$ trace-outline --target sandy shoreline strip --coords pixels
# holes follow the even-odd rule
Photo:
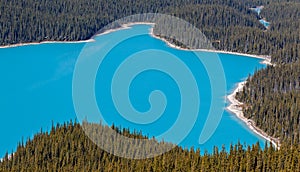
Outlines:
[[[57,43],[82,43],[93,42],[96,40],[92,39],[87,39],[89,40],[75,41],[44,41],[38,42],[24,43],[14,44],[10,45],[0,46],[0,48],[10,48],[23,46],[32,45],[48,44]]]
[[[246,83],[246,81],[244,81],[239,83],[236,89],[229,95],[227,97],[231,104],[226,108],[229,111],[235,114],[237,118],[244,122],[249,128],[252,131],[261,137],[270,142],[276,147],[274,148],[280,148],[280,142],[278,138],[271,137],[259,128],[256,126],[254,121],[245,117],[243,113],[242,107],[243,103],[238,101],[235,97],[238,92],[242,91]]]
[[[95,40],[93,38],[96,36],[98,36],[106,34],[120,30],[127,29],[131,28],[130,27],[130,26],[140,24],[154,25],[154,23],[141,22],[137,22],[135,23],[131,23],[123,24],[120,28],[112,29],[105,31],[104,32],[93,36],[91,39],[78,41],[46,41],[36,42],[22,43],[14,44],[10,45],[0,46],[0,48],[10,48],[22,46],[33,45],[45,44],[58,43],[82,43],[95,42]]]
[[[94,36],[93,37],[107,34],[113,32],[126,29],[130,29],[132,25],[137,25],[141,24],[154,26],[155,24],[156,23],[141,22],[136,22],[134,23],[128,23],[121,25],[121,27],[113,29],[110,29],[98,34],[97,34]]]
[[[236,55],[250,57],[254,58],[263,59],[264,61],[260,62],[267,65],[273,65],[271,62],[271,58],[268,56],[258,55],[254,55],[242,53],[233,52],[220,50],[208,49],[188,49],[180,47],[170,43],[170,42],[163,38],[156,36],[153,31],[153,27],[152,27],[149,34],[153,37],[161,40],[165,42],[169,47],[181,50],[190,51],[202,51],[215,53],[219,53]],[[131,23],[123,24],[120,28],[112,29],[106,31],[102,33],[96,35],[91,38],[91,39],[79,41],[44,41],[40,42],[24,43],[8,45],[4,46],[0,46],[0,48],[9,48],[22,46],[31,45],[35,45],[51,43],[82,43],[93,42],[96,40],[92,39],[96,36],[98,36],[125,29],[129,29],[132,25],[144,24],[154,26],[155,24],[156,23],[142,22],[134,22],[136,23]]]
[[[151,36],[155,38],[159,39],[165,42],[169,47],[181,50],[188,51],[196,51],[209,52],[216,53],[227,54],[243,56],[248,57],[260,59],[264,60],[260,63],[264,64],[269,65],[275,65],[271,63],[271,57],[266,55],[256,55],[241,53],[226,51],[222,50],[206,49],[189,49],[180,47],[171,43],[165,39],[160,37],[156,36],[153,31],[153,28],[151,28],[150,33]],[[149,24],[147,23],[140,23],[143,24]]]
[[[254,121],[245,117],[242,110],[241,105],[243,105],[243,103],[238,101],[235,97],[237,92],[242,91],[243,88],[246,83],[246,81],[244,81],[239,83],[236,89],[229,95],[227,97],[231,104],[226,108],[229,111],[235,114],[237,118],[244,122],[249,128],[252,132],[256,133],[259,136],[272,143],[275,147],[279,149],[280,147],[280,142],[278,138],[274,138],[270,136],[256,126]],[[267,56],[259,55],[254,55],[241,53],[233,52],[218,50],[198,49],[197,48],[196,51],[202,51],[216,53],[228,54],[235,55],[244,56],[248,57],[261,59],[264,60],[260,63],[268,65],[273,65],[271,62],[271,57]],[[155,38],[162,40],[170,47],[177,49],[183,50],[194,51],[196,49],[186,49],[175,45],[170,43],[170,42],[163,38],[156,36],[153,32],[153,28],[151,28],[151,30],[150,35]]]
[[[242,110],[241,105],[243,105],[243,103],[238,101],[235,97],[237,92],[242,91],[243,88],[246,83],[246,81],[244,81],[239,83],[236,89],[229,95],[227,97],[231,104],[226,108],[229,111],[235,114],[237,118],[244,122],[249,128],[252,131],[261,137],[270,142],[277,148],[279,149],[280,147],[280,142],[278,138],[274,138],[270,136],[256,126],[254,121],[245,117]],[[268,65],[275,65],[271,63],[271,58],[270,56],[258,55],[254,55],[241,53],[218,50],[200,49],[186,49],[175,45],[170,43],[170,42],[163,38],[156,36],[153,32],[153,28],[151,28],[150,35],[153,37],[164,41],[169,47],[182,50],[191,51],[203,51],[207,52],[218,53],[236,55],[248,57],[261,59],[264,60],[260,63]]]

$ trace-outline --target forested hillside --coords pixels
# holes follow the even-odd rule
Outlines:
[[[299,163],[300,123],[300,61],[300,0],[189,0],[142,0],[136,1],[119,0],[0,0],[0,46],[29,42],[52,41],[73,41],[90,39],[100,28],[115,20],[129,15],[149,12],[169,14],[183,19],[195,25],[210,39],[216,49],[253,54],[268,55],[272,57],[272,61],[275,65],[259,71],[249,78],[245,89],[238,94],[237,98],[245,103],[244,110],[246,117],[253,119],[256,125],[272,136],[281,138],[282,143],[281,150],[270,148],[262,150],[256,145],[241,150],[241,145],[232,146],[231,152],[219,151],[209,155],[200,156],[199,152],[184,150],[178,147],[170,152],[155,158],[141,161],[127,160],[110,155],[101,150],[87,139],[82,132],[78,124],[64,125],[52,130],[51,134],[41,133],[35,136],[33,140],[19,146],[17,152],[11,159],[5,158],[4,162],[0,163],[0,171],[33,171],[37,169],[53,171],[66,171],[70,170],[91,171],[96,169],[106,171],[120,171],[124,169],[128,171],[173,171],[177,170],[188,171],[275,171],[300,171]],[[262,4],[264,8],[259,16],[248,8]],[[271,24],[269,29],[265,29],[263,25],[258,22],[259,18],[266,18]]]
[[[200,149],[196,150],[192,149],[188,150],[176,147],[169,152],[154,158],[139,160],[134,160],[117,157],[105,152],[92,142],[87,137],[79,124],[74,124],[70,123],[55,127],[53,127],[51,133],[38,133],[32,140],[28,140],[25,145],[23,143],[19,144],[18,148],[15,154],[9,158],[6,156],[0,164],[0,171],[10,171],[14,172],[25,171],[35,171],[39,172],[44,171],[117,171],[123,172],[140,171],[153,171],[157,172],[180,171],[229,171],[227,172],[237,171],[299,171],[300,167],[299,161],[300,157],[299,146],[284,146],[281,150],[276,150],[272,147],[268,147],[262,150],[263,145],[255,145],[247,147],[240,144],[230,146],[229,152],[215,148],[212,154],[205,153],[200,157]],[[138,134],[130,135],[125,129],[125,135],[132,137],[143,137]]]
[[[278,137],[283,141],[295,143],[300,143],[300,64],[299,60],[300,46],[300,3],[284,2],[271,3],[266,6],[262,12],[262,14],[268,17],[272,24],[270,30],[267,32],[277,34],[278,38],[273,38],[275,42],[271,46],[278,48],[278,50],[272,53],[272,60],[275,66],[264,69],[260,71],[256,72],[254,76],[249,78],[246,87],[237,97],[240,101],[246,103],[244,110],[246,117],[253,119],[256,123],[256,125],[273,137]]]
[[[299,19],[300,11],[300,0],[289,1],[269,0],[252,1],[248,0],[241,1],[237,0],[193,0],[189,1],[179,0],[150,1],[142,0],[138,1],[116,0],[63,0],[65,1],[57,0],[50,1],[44,0],[37,1],[31,0],[2,0],[0,3],[0,45],[7,45],[28,42],[35,42],[55,40],[60,41],[72,41],[89,39],[100,29],[108,23],[129,15],[152,12],[153,13],[161,13],[173,15],[181,18],[197,26],[212,42],[217,41],[214,46],[219,49],[231,51],[268,55],[272,55],[274,62],[288,62],[295,61],[299,54],[299,29],[300,23]],[[269,31],[265,32],[263,25],[259,23],[257,14],[248,9],[256,5],[266,5],[260,16],[265,17],[271,22],[271,27]]]
[[[260,71],[256,72],[254,76],[248,79],[248,82],[242,92],[237,94],[237,98],[244,103],[246,108],[244,108],[245,116],[254,120],[257,126],[265,131],[270,135],[274,137],[280,137],[281,140],[296,143],[300,143],[300,72],[300,62],[290,63],[292,64],[279,65],[275,67],[268,67]]]

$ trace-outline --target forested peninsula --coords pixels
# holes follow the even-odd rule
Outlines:
[[[237,99],[244,103],[243,110],[246,117],[253,120],[257,126],[272,137],[279,138],[282,144],[279,151],[271,147],[263,150],[256,145],[245,147],[241,145],[233,145],[229,153],[224,150],[213,151],[214,153],[200,156],[199,152],[192,150],[185,150],[179,147],[168,153],[152,159],[138,161],[119,158],[101,151],[86,138],[77,124],[67,124],[53,128],[51,133],[39,133],[24,145],[20,144],[14,157],[10,158],[6,157],[0,164],[0,171],[16,171],[41,169],[45,171],[50,169],[54,171],[72,170],[79,171],[92,171],[96,170],[111,171],[125,169],[125,171],[173,171],[182,169],[186,171],[299,171],[300,153],[300,61],[300,0],[190,0],[166,0],[162,1],[148,0],[131,1],[125,0],[49,0],[0,0],[0,45],[4,46],[31,42],[54,41],[71,41],[88,40],[100,29],[110,22],[132,14],[147,13],[158,13],[169,14],[184,19],[199,28],[213,44],[216,49],[220,50],[251,54],[270,56],[274,65],[258,71],[247,79],[247,83],[243,90],[237,94]],[[265,17],[271,24],[267,30],[258,20]],[[259,15],[249,8],[262,5],[264,8]],[[62,145],[61,149],[54,150],[56,146],[47,143],[54,143],[53,138],[57,139],[56,144]],[[75,145],[67,152],[66,142],[69,147]],[[74,137],[80,137],[80,139],[71,139]]]

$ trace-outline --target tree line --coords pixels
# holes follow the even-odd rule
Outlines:
[[[218,0],[194,0],[190,1],[178,0],[173,1],[169,0],[159,1],[153,0],[149,1],[143,0],[139,1],[117,0],[66,0],[62,1],[58,0],[49,1],[45,0],[36,1],[32,0],[2,0],[0,4],[0,45],[6,45],[29,42],[52,41],[70,41],[85,40],[91,38],[96,32],[109,23],[113,21],[129,15],[144,13],[161,13],[168,14],[179,17],[189,22],[199,28],[214,44],[217,49],[238,52],[258,54],[271,55],[274,62],[282,62],[286,63],[296,61],[299,56],[299,29],[300,23],[299,0],[290,1],[268,0],[259,0],[255,1],[247,0],[242,1],[236,0],[228,0],[224,1]],[[271,24],[270,30],[266,31],[262,24],[257,20],[258,16],[248,8],[256,5],[264,5],[265,7],[261,13]]]
[[[245,102],[244,111],[245,116],[254,120],[257,126],[262,129],[270,135],[274,137],[279,137],[283,141],[291,142],[296,144],[300,143],[300,78],[300,62],[281,65],[274,67],[270,66],[265,69],[256,72],[253,76],[248,79],[248,82],[242,91],[236,95],[240,101]]]
[[[33,139],[29,139],[24,143],[20,143],[15,153],[10,158],[7,154],[1,163],[0,161],[0,171],[80,171],[155,171],[159,172],[178,171],[268,171],[298,171],[300,168],[299,160],[300,158],[299,145],[285,145],[279,151],[271,146],[255,144],[251,146],[245,146],[241,144],[231,145],[228,152],[224,148],[218,149],[216,146],[210,154],[206,152],[201,153],[203,150],[191,148],[192,149],[186,149],[176,146],[168,152],[153,158],[138,160],[128,159],[115,156],[104,151],[90,140],[85,134],[81,126],[77,123],[68,122],[51,128],[50,132],[42,132],[35,135]],[[130,133],[128,130],[112,127],[128,137],[132,137],[150,139],[139,133]],[[129,145],[128,152],[133,148],[139,144],[134,145]],[[88,125],[97,125],[105,130],[105,126],[89,123]],[[147,145],[138,145],[142,148],[146,147]],[[111,145],[118,144],[114,141]]]

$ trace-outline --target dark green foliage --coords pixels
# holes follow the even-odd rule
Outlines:
[[[242,144],[232,145],[227,153],[224,148],[219,151],[216,147],[211,155],[206,153],[200,157],[200,150],[189,149],[189,150],[176,147],[170,151],[162,155],[153,158],[140,160],[132,160],[114,156],[102,150],[91,141],[85,134],[79,124],[74,124],[70,123],[55,127],[53,127],[51,133],[40,133],[34,136],[33,140],[28,140],[25,147],[22,143],[19,145],[15,154],[9,159],[7,155],[0,164],[0,171],[92,171],[159,171],[163,172],[170,171],[298,171],[300,168],[299,159],[300,157],[299,146],[293,146],[283,145],[280,150],[276,150],[272,147],[266,147],[263,151],[258,144],[246,148]],[[139,134],[135,134],[130,137],[144,137]],[[129,136],[127,131],[123,131]],[[99,127],[105,128],[103,125]]]
[[[290,1],[268,0],[253,1],[251,0],[228,0],[224,1],[218,0],[194,0],[190,1],[178,0],[150,1],[142,0],[138,1],[118,0],[63,0],[55,0],[51,1],[43,0],[36,1],[32,0],[1,0],[0,5],[0,45],[5,45],[28,42],[53,41],[73,41],[89,39],[100,29],[107,24],[113,21],[132,14],[149,13],[164,13],[173,15],[181,18],[193,24],[201,30],[214,44],[217,49],[240,52],[257,54],[272,55],[274,62],[291,62],[297,60],[299,56],[298,48],[299,50],[300,4],[300,0]],[[248,8],[256,5],[265,5],[261,15],[271,22],[271,27],[269,31],[265,31],[263,26],[258,21],[258,16]]]
[[[270,135],[276,137],[280,137],[281,140],[287,141],[291,141],[294,143],[300,143],[300,78],[300,62],[290,64],[280,65],[273,67],[269,67],[263,70],[256,72],[253,77],[250,78],[243,91],[237,94],[237,98],[248,105],[244,110],[246,118],[251,118],[255,121],[257,126],[265,131]]]

